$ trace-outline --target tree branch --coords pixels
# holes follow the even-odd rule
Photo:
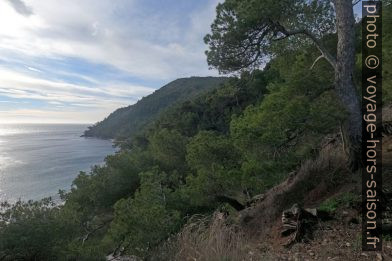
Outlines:
[[[257,46],[257,52],[255,56],[249,61],[243,65],[239,66],[242,67],[239,69],[243,69],[246,68],[254,63],[258,60],[262,53],[261,47],[261,43],[264,37],[267,33],[268,32],[263,32],[261,36],[258,38],[257,42],[252,44],[253,46]],[[241,56],[241,53],[238,54],[237,52],[236,56]],[[246,53],[244,52],[246,51],[242,52],[242,53]]]
[[[325,58],[335,70],[336,66],[336,58],[332,55],[329,52],[318,38],[310,32],[304,29],[300,29],[291,31],[286,30],[282,25],[278,24],[277,23],[277,28],[280,32],[284,34],[284,36],[276,39],[274,40],[281,40],[289,37],[295,35],[301,34],[306,36],[313,41],[313,42],[319,50],[324,58]]]
[[[85,241],[87,241],[92,234],[93,234],[104,227],[109,224],[112,220],[110,220],[108,221],[103,223],[92,230],[87,232],[87,233],[84,237],[83,235],[82,241],[82,245],[84,245]]]
[[[325,58],[323,54],[321,54],[313,63],[311,67],[310,66],[310,70],[314,70],[313,69],[317,62],[323,58]]]

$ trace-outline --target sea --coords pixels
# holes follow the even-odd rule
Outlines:
[[[81,171],[89,171],[93,165],[104,165],[104,160],[107,155],[113,154],[117,151],[113,146],[111,141],[93,138],[86,138],[81,136],[88,126],[80,124],[0,124],[0,202],[4,201],[13,202],[19,200],[39,200],[47,197],[51,197],[55,200],[59,200],[58,190],[62,190],[69,191],[73,181]]]

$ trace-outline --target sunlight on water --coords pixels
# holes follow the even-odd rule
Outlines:
[[[102,164],[106,156],[115,152],[110,141],[88,138],[79,137],[87,127],[86,125],[48,124],[14,124],[8,125],[0,124],[0,201],[8,200],[14,201],[20,198],[24,200],[32,199],[36,200],[51,196],[56,196],[59,190],[69,190],[73,180],[78,175],[79,171],[89,171],[92,165]]]
[[[3,170],[10,164],[11,158],[8,157],[0,154],[0,171]]]
[[[22,126],[16,124],[6,125],[0,124],[0,137],[3,136],[13,135],[27,133],[29,132],[25,130],[22,127]]]

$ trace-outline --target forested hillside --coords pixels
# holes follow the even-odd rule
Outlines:
[[[263,231],[276,229],[276,222],[281,222],[283,210],[295,204],[312,207],[327,214],[330,219],[346,222],[346,217],[334,215],[342,206],[350,215],[358,205],[358,174],[349,168],[342,144],[342,126],[349,115],[336,94],[334,83],[334,70],[325,59],[313,64],[320,50],[311,42],[300,39],[283,39],[289,47],[283,49],[281,41],[269,47],[274,53],[262,69],[250,70],[230,79],[212,78],[194,78],[175,81],[135,105],[117,111],[85,134],[102,137],[124,136],[128,140],[117,154],[107,157],[105,166],[96,166],[88,173],[81,172],[75,180],[69,192],[60,192],[64,205],[56,205],[49,199],[38,202],[19,202],[12,205],[3,202],[0,213],[0,260],[103,260],[107,257],[132,256],[147,260],[280,260],[276,257],[262,258],[271,249],[263,248],[262,243],[270,239],[276,245],[281,232],[276,232],[277,238],[264,236]],[[384,67],[384,106],[391,105],[390,63]],[[333,32],[322,36],[321,41],[327,50],[336,50],[337,36]],[[351,253],[359,250],[352,245],[360,231],[351,229],[355,224],[350,220],[350,243],[341,247]],[[329,229],[334,235],[329,243],[321,242],[317,245],[329,253],[339,249],[328,244],[340,239],[335,234],[345,232]],[[357,49],[355,54],[357,58],[353,82],[360,83],[361,52]],[[391,23],[384,23],[384,45],[391,46]],[[219,5],[217,9],[232,8],[236,2],[256,4],[260,2],[226,0],[226,6]],[[385,5],[385,17],[392,17],[392,5]],[[360,45],[360,27],[356,24],[356,46]],[[384,50],[384,60],[390,62],[392,56],[390,50]],[[255,22],[259,14],[244,8]],[[290,7],[290,1],[267,1],[271,5],[284,3]],[[262,194],[267,198],[261,203],[255,202]],[[234,37],[241,33],[234,25]],[[254,241],[245,241],[246,235]],[[327,260],[327,256],[323,256],[318,260]],[[238,66],[235,62],[227,66]],[[279,18],[284,19],[285,12]]]
[[[189,78],[178,79],[169,83],[148,96],[144,97],[135,104],[124,108],[119,109],[110,114],[107,118],[91,127],[83,134],[88,137],[111,138],[117,138],[119,139],[126,138],[133,135],[149,122],[158,116],[162,111],[175,104],[191,98],[203,92],[217,87],[228,78],[223,77],[193,77]]]

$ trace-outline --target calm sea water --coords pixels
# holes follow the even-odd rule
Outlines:
[[[7,200],[14,201],[20,198],[24,200],[32,199],[37,200],[45,197],[52,196],[56,197],[59,189],[69,190],[74,179],[78,175],[79,171],[88,171],[91,166],[103,163],[105,157],[109,154],[116,153],[110,141],[91,138],[84,138],[80,136],[87,127],[86,125],[69,125],[57,124],[53,125],[45,124],[22,124],[0,125],[0,201]]]

